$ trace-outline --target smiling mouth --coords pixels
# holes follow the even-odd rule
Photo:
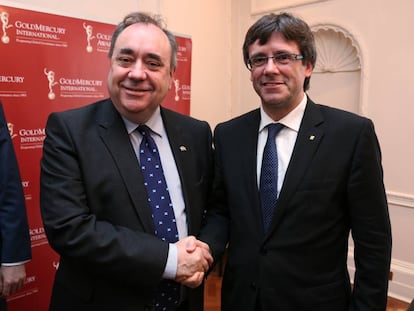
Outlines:
[[[132,87],[125,85],[123,85],[123,87],[126,92],[133,93],[143,93],[152,91],[151,88],[136,87]]]
[[[262,82],[262,85],[265,86],[283,85],[286,83],[279,81],[265,81],[267,82]]]
[[[274,88],[278,87],[283,86],[286,84],[282,82],[263,82],[262,85],[263,87],[270,88]]]
[[[139,92],[139,93],[143,92],[147,92],[150,90],[146,89],[137,89],[129,88],[125,88],[127,91],[132,92]]]

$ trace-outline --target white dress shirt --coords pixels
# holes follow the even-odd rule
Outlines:
[[[145,124],[151,129],[152,133],[151,137],[153,138],[159,151],[160,158],[174,211],[179,238],[182,239],[188,235],[187,223],[187,219],[185,211],[185,206],[180,179],[169,141],[166,132],[161,116],[159,106],[153,115]],[[178,257],[178,253],[176,245],[170,242],[169,252],[166,266],[163,277],[169,279],[174,279],[176,275]],[[123,118],[125,125],[138,160],[139,162],[139,150],[142,137],[140,133],[135,129],[141,124],[136,124],[124,118]]]
[[[305,108],[306,106],[307,98],[306,93],[299,105],[286,116],[277,122],[284,125],[276,137],[276,141],[278,157],[278,187],[277,191],[279,195],[290,160],[296,140],[297,136],[304,113]],[[277,123],[267,115],[261,105],[260,109],[261,119],[259,127],[257,151],[257,182],[259,190],[260,188],[260,180],[262,161],[264,148],[267,140],[268,131],[266,126],[272,123]]]

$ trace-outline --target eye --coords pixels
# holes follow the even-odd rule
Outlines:
[[[146,63],[147,68],[151,70],[156,70],[162,66],[162,63],[158,61],[154,60],[148,60]]]
[[[164,65],[163,64],[162,60],[159,57],[150,55],[143,61],[145,62],[145,66],[150,70],[154,70],[153,71],[157,70]]]
[[[263,56],[259,56],[251,58],[250,62],[253,67],[258,67],[262,66],[266,63],[267,59],[267,57]]]
[[[132,62],[133,64],[133,59],[131,57],[123,56],[119,56],[116,60],[119,65],[123,67],[127,67],[131,65]]]
[[[274,56],[275,59],[278,63],[285,64],[289,63],[292,58],[291,57],[292,55],[288,53],[280,53],[282,54],[278,54]]]

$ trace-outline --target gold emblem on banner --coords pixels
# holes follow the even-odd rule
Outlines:
[[[55,72],[51,70],[47,71],[47,68],[44,68],[44,74],[47,76],[49,89],[48,97],[50,100],[54,100],[55,98],[55,94],[53,90],[53,86],[59,83],[55,81]]]
[[[175,101],[179,101],[180,97],[179,97],[178,93],[181,89],[180,86],[180,81],[177,79],[173,79],[175,90]]]
[[[0,17],[2,25],[2,30],[3,32],[1,40],[4,44],[8,44],[10,41],[10,39],[6,32],[8,28],[13,27],[13,25],[9,25],[9,13],[4,11],[0,13]]]
[[[86,25],[88,24],[83,23],[83,27],[84,27],[86,33],[87,43],[86,51],[90,53],[93,51],[93,48],[91,44],[91,40],[95,38],[95,36],[93,36],[93,27],[90,25]]]

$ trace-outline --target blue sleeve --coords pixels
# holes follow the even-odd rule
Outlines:
[[[2,105],[0,104],[0,263],[12,263],[25,261],[31,258],[31,251],[30,238],[24,196],[19,169],[13,145],[10,136]]]

